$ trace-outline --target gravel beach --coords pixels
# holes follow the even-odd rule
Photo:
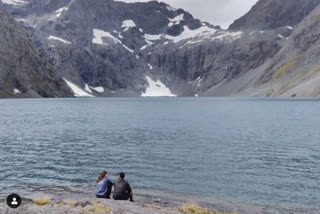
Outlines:
[[[174,213],[189,214],[236,214],[261,214],[263,213],[256,210],[249,210],[248,208],[234,207],[228,207],[218,203],[201,202],[187,198],[173,196],[173,197],[148,195],[140,194],[135,195],[135,201],[134,203],[127,201],[120,201],[101,199],[97,199],[92,196],[93,195],[73,193],[69,193],[63,196],[55,195],[47,195],[41,194],[33,196],[29,198],[23,198],[21,206],[16,209],[10,209],[6,204],[5,200],[2,199],[0,205],[0,214],[36,214],[40,213],[57,214],[101,213],[120,214],[170,214]]]

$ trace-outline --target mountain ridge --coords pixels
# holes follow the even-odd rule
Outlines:
[[[176,9],[167,4],[154,1],[146,3],[127,3],[110,0],[89,2],[85,0],[49,0],[45,2],[38,0],[26,0],[22,5],[7,5],[7,8],[23,26],[36,45],[41,54],[50,61],[55,71],[69,82],[77,86],[77,91],[82,90],[81,94],[106,97],[113,96],[131,96],[136,97],[148,95],[151,86],[156,86],[153,90],[168,91],[167,95],[188,96],[293,96],[300,95],[296,91],[292,91],[287,80],[292,73],[300,73],[294,65],[300,63],[310,56],[295,56],[287,51],[296,52],[297,44],[291,45],[300,38],[300,45],[304,45],[307,50],[311,46],[307,43],[317,43],[318,37],[311,36],[304,38],[308,34],[299,33],[302,29],[301,25],[318,7],[320,0],[312,0],[300,1],[296,4],[290,0],[284,0],[281,5],[275,0],[261,0],[246,14],[234,22],[229,29],[225,30],[194,18],[191,14],[181,9]],[[319,96],[318,92],[302,92],[302,96]],[[303,78],[299,84],[305,85]],[[75,88],[71,88],[75,95]]]
[[[20,26],[15,21],[3,8],[1,1],[0,3],[0,26],[2,31],[0,35],[0,97],[59,97],[63,96],[67,97],[72,95],[60,77],[54,72],[49,63],[44,60]]]
[[[302,21],[303,18],[305,17],[320,4],[320,0],[298,0],[292,1],[284,0],[286,1],[265,0],[261,0],[256,3],[248,13],[236,20],[230,25],[229,30],[236,30],[240,29],[245,30],[251,29],[252,30],[265,30],[278,28],[286,26],[294,26]]]

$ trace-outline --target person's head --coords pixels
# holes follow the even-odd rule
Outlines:
[[[118,176],[120,179],[124,179],[125,177],[125,173],[124,172],[120,172]]]
[[[99,176],[97,180],[97,183],[99,183],[103,178],[108,177],[107,171],[102,171]]]

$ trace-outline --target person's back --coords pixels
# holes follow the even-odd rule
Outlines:
[[[97,198],[105,198],[109,199],[110,197],[112,186],[113,185],[111,181],[108,178],[107,172],[103,171],[105,172],[102,172],[97,181],[96,190],[96,194]]]
[[[125,176],[124,173],[120,173],[118,179],[114,182],[114,186],[113,197],[115,200],[126,200],[130,199],[130,201],[133,201],[133,193],[129,183],[125,180],[124,179]]]

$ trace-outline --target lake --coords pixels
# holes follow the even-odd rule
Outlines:
[[[26,195],[39,190],[59,189],[66,191],[83,187],[94,187],[96,178],[101,170],[107,170],[113,180],[116,176],[116,172],[126,171],[127,179],[135,189],[167,191],[189,195],[219,198],[225,200],[265,207],[272,207],[278,210],[294,210],[306,213],[320,213],[320,100],[311,99],[217,98],[114,98],[97,99],[40,99],[0,100],[0,192],[2,196],[14,192]]]

